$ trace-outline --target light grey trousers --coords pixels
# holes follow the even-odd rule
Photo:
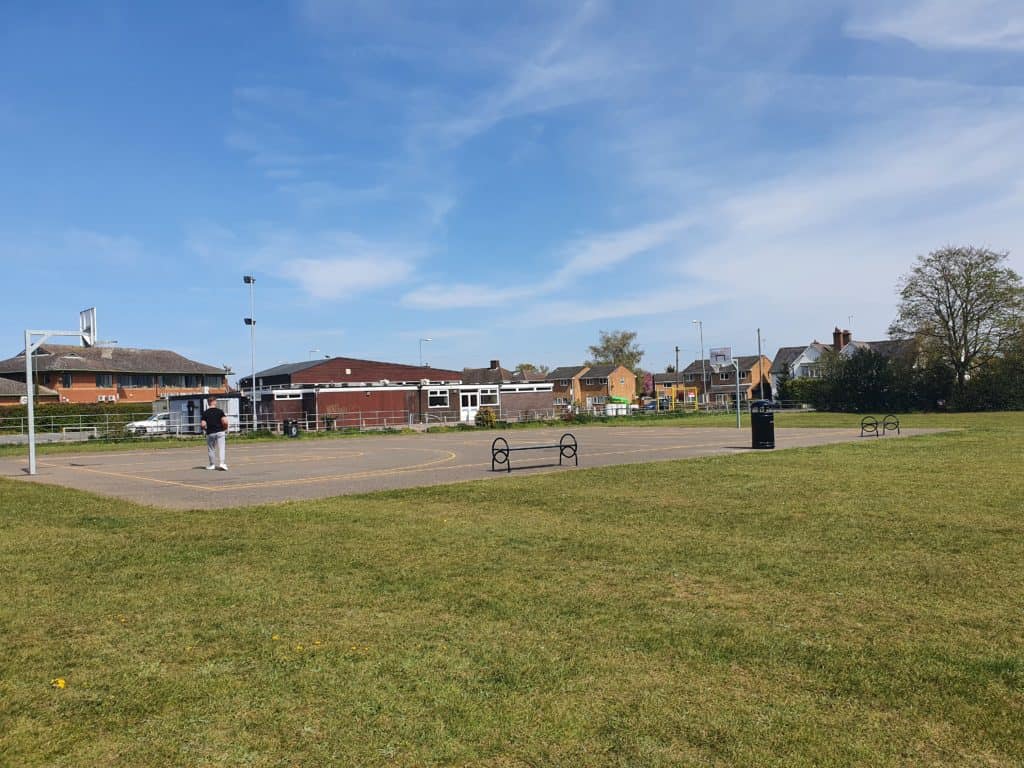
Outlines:
[[[209,464],[214,465],[221,465],[225,464],[226,431],[212,433],[207,435],[207,444],[209,460]],[[219,461],[215,459],[219,452]]]

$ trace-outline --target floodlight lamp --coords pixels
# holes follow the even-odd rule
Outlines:
[[[243,278],[244,284],[251,284],[255,283],[255,279],[253,276],[249,275],[244,275]]]
[[[255,325],[255,321],[253,318],[247,317],[245,318],[244,319],[244,324],[248,326],[253,326]]]

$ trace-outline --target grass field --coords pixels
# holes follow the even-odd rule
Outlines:
[[[1024,413],[906,418],[905,425],[957,427],[959,431],[903,440],[866,438],[854,444],[584,471],[218,512],[170,512],[28,483],[0,481],[0,765],[505,766],[792,766],[1021,765],[1024,755]],[[791,416],[814,426],[855,424],[854,416]]]

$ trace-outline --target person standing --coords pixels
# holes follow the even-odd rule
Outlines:
[[[228,467],[225,462],[225,454],[226,438],[228,427],[228,420],[224,411],[217,406],[217,398],[211,394],[207,399],[208,407],[203,411],[200,424],[201,428],[206,434],[209,463],[206,470],[214,470],[227,471]],[[219,456],[219,463],[215,462]]]

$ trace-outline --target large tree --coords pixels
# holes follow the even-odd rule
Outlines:
[[[588,365],[599,364],[607,364],[622,365],[634,371],[638,369],[640,361],[643,355],[643,350],[634,342],[638,333],[630,331],[614,331],[610,332],[600,331],[599,343],[589,347],[590,360],[586,361]]]
[[[1020,276],[1006,265],[1008,254],[980,248],[949,246],[917,258],[914,268],[900,279],[900,303],[897,317],[888,330],[893,337],[916,337],[923,351],[944,361],[954,372],[957,393],[962,393],[965,381],[996,354],[1002,344],[1018,328],[1024,299],[1024,289]]]
[[[520,373],[527,377],[536,377],[541,378],[547,375],[550,369],[545,365],[537,365],[528,362],[519,363],[515,368],[515,372]]]

